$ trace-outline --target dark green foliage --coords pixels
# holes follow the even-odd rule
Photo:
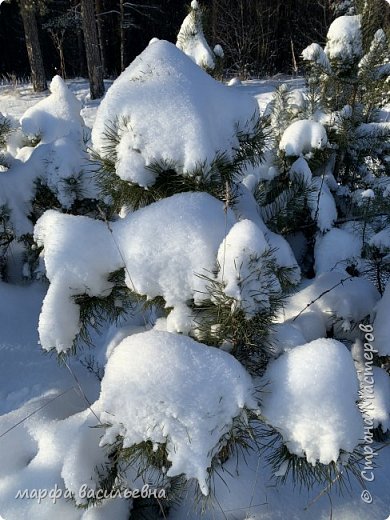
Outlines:
[[[85,198],[82,186],[82,178],[83,172],[78,173],[61,181],[65,187],[64,192],[74,198],[74,201],[70,207],[64,208],[58,199],[57,195],[47,184],[42,178],[38,178],[35,182],[35,190],[33,199],[31,203],[31,212],[29,217],[34,225],[41,215],[42,216],[44,212],[50,209],[54,209],[61,212],[76,215],[86,215],[97,218],[101,217],[101,211],[106,210],[106,206],[103,202],[96,199]]]
[[[237,305],[237,301],[233,298],[226,295],[224,291],[224,283],[212,276],[202,275],[199,276],[207,282],[205,299],[201,304],[193,308],[195,327],[194,334],[198,340],[211,346],[222,347],[228,347],[229,351],[253,374],[261,374],[273,354],[273,348],[268,338],[274,318],[280,309],[291,285],[289,279],[290,269],[277,267],[273,256],[274,251],[270,249],[260,258],[253,259],[251,272],[247,279],[241,279],[240,284],[243,289],[247,283],[262,279],[261,288],[269,298],[269,306],[257,311],[253,316],[247,316],[244,309]],[[273,278],[276,275],[282,287],[283,292],[275,291]],[[263,284],[268,278],[268,283]],[[254,298],[258,295],[250,295]]]
[[[7,263],[6,259],[8,250],[11,244],[14,239],[14,232],[10,224],[10,214],[8,206],[0,206],[0,279],[6,278],[7,274]]]
[[[45,211],[49,209],[56,209],[60,211],[61,205],[56,196],[53,192],[41,178],[38,178],[35,182],[35,192],[34,197],[31,204],[32,210],[29,217],[34,224]]]
[[[381,295],[383,295],[386,286],[390,279],[390,248],[382,249],[372,245],[366,244],[363,250],[362,257],[365,261],[365,276],[373,282]]]
[[[105,127],[105,146],[101,154],[93,153],[93,158],[99,165],[97,180],[103,195],[111,199],[113,212],[117,214],[123,206],[134,210],[175,194],[185,192],[206,192],[225,202],[228,197],[230,203],[234,203],[234,185],[241,177],[246,164],[257,165],[262,161],[267,134],[268,121],[254,116],[253,120],[247,123],[248,131],[237,129],[237,137],[240,144],[233,159],[228,158],[226,153],[218,153],[209,166],[200,163],[194,171],[184,173],[178,165],[173,162],[155,162],[146,167],[157,176],[154,184],[146,189],[134,183],[123,180],[116,175],[116,166],[117,155],[116,148],[120,141],[119,135],[129,122],[125,120],[116,120]]]
[[[325,491],[329,491],[334,488],[340,493],[352,490],[352,478],[362,484],[361,470],[364,464],[364,456],[361,447],[356,447],[353,453],[347,453],[342,450],[338,461],[327,464],[322,464],[317,461],[314,466],[303,457],[291,453],[283,442],[283,438],[279,432],[267,425],[265,425],[262,432],[260,450],[264,455],[274,474],[283,468],[282,475],[275,477],[277,482],[283,484],[291,481],[293,485],[301,488],[310,489],[316,485],[325,485]]]
[[[308,197],[314,190],[302,180],[292,179],[288,176],[283,174],[270,181],[261,181],[256,188],[255,196],[260,208],[261,214],[268,227],[272,230],[285,235],[307,228],[313,227],[314,224],[310,216],[307,206],[307,201]]]
[[[317,104],[330,115],[327,125],[328,136],[336,153],[335,178],[345,186],[355,187],[355,182],[369,172],[376,174],[389,173],[389,166],[385,158],[389,151],[390,128],[383,125],[376,125],[380,109],[390,101],[390,85],[388,81],[390,70],[388,59],[390,52],[388,40],[382,29],[370,34],[370,40],[363,56],[335,64],[333,63],[328,67],[314,60],[308,63],[308,82],[310,90],[317,96]],[[364,15],[362,33],[365,34]],[[369,127],[366,123],[372,123]]]
[[[75,296],[74,301],[80,308],[80,319],[81,329],[74,344],[72,354],[75,354],[77,347],[79,347],[84,343],[90,346],[92,345],[91,332],[91,328],[99,332],[106,322],[116,322],[135,308],[135,302],[131,299],[132,294],[125,284],[125,275],[124,268],[108,275],[108,282],[113,285],[109,293],[106,297],[89,296],[87,294]]]
[[[44,247],[39,247],[35,244],[34,239],[32,234],[28,233],[23,235],[18,239],[24,246],[24,261],[25,265],[28,265],[29,271],[29,277],[24,273],[22,274],[26,277],[31,278],[33,277],[32,273],[34,273],[39,263],[39,257]]]

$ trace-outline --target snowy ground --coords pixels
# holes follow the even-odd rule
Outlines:
[[[49,399],[60,396],[46,407],[64,411],[69,415],[86,408],[86,399],[92,403],[97,397],[99,388],[98,379],[76,361],[68,367],[59,365],[55,357],[44,354],[38,344],[37,321],[46,288],[38,283],[25,286],[10,285],[0,282],[0,415],[0,452],[4,453],[6,439],[14,436],[26,451],[26,439],[19,434],[24,423],[39,415],[38,409],[41,404],[27,404],[32,399],[45,394]],[[219,503],[203,516],[206,520],[227,518],[241,520],[326,520],[385,520],[390,512],[390,449],[384,449],[378,454],[376,462],[375,480],[367,486],[374,500],[366,505],[361,499],[361,489],[355,484],[351,493],[343,496],[331,495],[321,488],[304,491],[294,489],[290,482],[283,486],[275,486],[269,473],[264,471],[264,463],[254,454],[246,459],[231,460],[225,467],[225,471],[215,483]],[[40,509],[38,504],[26,513],[20,500],[12,500],[11,491],[15,483],[6,475],[1,475],[1,463],[0,459],[0,515],[9,520],[4,512],[12,510],[12,518],[35,520],[53,520],[53,509]],[[2,86],[0,88],[0,112],[18,119],[31,106],[41,99],[46,94],[34,94],[29,86]],[[252,80],[234,88],[242,89],[256,97],[262,110],[268,104],[274,88],[282,81],[278,78],[270,80]],[[87,125],[91,127],[95,119],[98,103],[89,99],[88,83],[84,80],[74,80],[67,83],[83,104],[82,115]],[[174,520],[194,519],[199,517],[189,499],[184,501],[171,516]],[[68,503],[58,505],[58,510],[54,509],[59,519],[79,520],[84,513]],[[303,84],[301,79],[288,79],[290,89],[300,88]],[[39,488],[42,482],[35,480],[35,487]],[[23,406],[17,415],[11,413]],[[115,520],[114,516],[104,517]]]

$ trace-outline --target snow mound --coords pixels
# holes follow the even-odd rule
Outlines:
[[[218,262],[220,269],[217,279],[224,284],[224,293],[228,296],[234,298],[238,306],[243,309],[248,317],[254,316],[259,310],[270,307],[270,295],[282,291],[276,276],[267,269],[263,255],[270,249],[262,231],[251,220],[243,220],[234,225],[219,248],[218,255]]]
[[[176,46],[194,61],[199,66],[205,69],[213,70],[215,66],[214,56],[212,51],[207,42],[203,32],[201,17],[202,17],[202,13],[197,2],[193,1],[191,4],[191,10],[184,20],[178,33]]]
[[[38,179],[52,191],[63,208],[69,209],[80,194],[84,198],[96,198],[96,189],[91,172],[83,171],[89,157],[83,140],[85,128],[84,122],[80,114],[81,104],[59,76],[54,76],[51,85],[51,95],[45,98],[27,110],[21,119],[22,129],[28,135],[38,135],[42,138],[36,148],[24,147],[20,149],[10,168],[0,176],[0,205],[7,205],[11,211],[10,219],[17,237],[32,232],[32,224],[28,216],[31,212],[31,203],[36,191],[36,183]]]
[[[242,86],[242,82],[241,81],[238,77],[235,77],[228,81],[228,86],[233,87],[231,86],[239,87],[237,86]]]
[[[214,53],[217,57],[222,59],[224,56],[224,51],[221,45],[220,44],[216,44],[218,45],[215,45],[213,51]]]
[[[36,242],[44,247],[44,257],[47,276],[51,283],[43,303],[38,327],[41,345],[47,351],[55,347],[59,353],[71,347],[74,339],[80,329],[80,310],[73,297],[85,293],[91,296],[101,296],[110,294],[112,286],[107,280],[107,275],[123,266],[119,253],[112,242],[112,238],[104,222],[91,219],[87,217],[67,215],[51,210],[46,212],[38,221],[34,230],[34,237]]]
[[[282,236],[269,230],[262,220],[257,203],[251,191],[246,187],[243,181],[238,187],[236,198],[236,202],[233,208],[238,220],[248,219],[255,223],[259,229],[263,232],[269,246],[273,251],[273,256],[278,266],[290,269],[286,275],[291,284],[295,285],[299,283],[301,279],[301,272],[293,252],[287,240]]]
[[[360,257],[362,246],[361,240],[357,236],[342,229],[334,228],[322,236],[319,236],[316,241],[314,253],[315,257],[315,270],[316,274],[334,270],[345,272],[345,268],[348,264],[348,260],[352,260]]]
[[[81,193],[86,198],[96,198],[96,188],[91,173],[83,171],[83,167],[87,163],[88,157],[80,138],[76,140],[68,135],[46,144],[39,144],[35,149],[27,148],[21,149],[24,151],[28,150],[28,157],[26,161],[14,160],[11,167],[0,175],[0,205],[6,204],[11,210],[11,223],[17,236],[32,232],[32,224],[28,216],[31,212],[31,203],[36,191],[35,182],[39,179],[50,188],[57,198],[62,207],[69,209],[76,199],[77,192]],[[78,190],[71,190],[75,180],[78,184]]]
[[[284,132],[280,141],[279,148],[285,152],[287,156],[299,156],[310,152],[317,149],[324,149],[328,143],[326,131],[322,124],[311,120],[300,120],[292,123]]]
[[[47,276],[51,283],[42,307],[39,325],[40,340],[43,348],[49,350],[54,347],[60,352],[69,348],[80,329],[79,318],[80,308],[74,301],[74,296],[84,294],[91,296],[108,296],[113,286],[107,280],[109,274],[126,266],[126,285],[133,291],[151,298],[162,295],[168,307],[178,307],[169,324],[180,332],[188,332],[188,317],[183,316],[187,300],[201,301],[207,293],[207,282],[197,275],[211,274],[215,267],[218,249],[225,235],[237,221],[230,210],[226,213],[222,202],[205,193],[183,193],[161,200],[135,212],[111,224],[109,230],[106,223],[85,217],[67,215],[52,211],[46,212],[38,221],[35,227],[34,237],[38,244],[42,244]]]
[[[390,227],[387,227],[377,233],[374,234],[369,240],[369,245],[374,246],[384,253],[390,252]]]
[[[326,71],[330,71],[331,67],[330,66],[329,59],[320,45],[316,43],[312,43],[312,44],[305,48],[302,52],[302,58],[306,61],[310,61],[314,62],[320,66]]]
[[[359,14],[354,16],[341,16],[335,19],[330,26],[327,35],[327,42],[325,48],[325,52],[329,59],[330,60],[335,60],[345,64],[351,63],[361,58],[363,53],[361,26],[361,17]]]
[[[106,126],[118,121],[121,127],[117,152],[116,172],[122,179],[133,182],[145,187],[153,185],[156,175],[146,168],[154,162],[174,163],[176,168],[185,174],[190,174],[201,165],[206,173],[218,152],[225,152],[228,158],[232,158],[238,146],[237,130],[251,131],[254,122],[253,117],[258,115],[258,107],[254,98],[223,85],[213,79],[175,46],[165,41],[158,41],[146,49],[114,82],[99,107],[92,133],[93,147],[104,156],[107,139],[105,135]]]
[[[61,76],[55,76],[52,80],[50,87],[51,95],[43,99],[27,110],[21,119],[22,130],[28,135],[40,135],[42,144],[53,142],[59,138],[72,134],[73,137],[80,137],[80,133],[84,125],[84,123],[80,115],[81,107],[81,103],[67,87]]]
[[[306,459],[314,466],[317,462],[325,464],[339,460],[340,450],[352,452],[363,436],[363,421],[356,404],[359,385],[352,357],[346,347],[338,341],[329,339],[319,339],[310,343],[297,347],[281,356],[270,364],[264,376],[264,381],[270,382],[262,402],[262,413],[268,422],[282,434],[285,443],[290,452]]]
[[[253,396],[253,385],[251,379],[239,362],[226,352],[200,344],[185,336],[154,330],[126,338],[114,351],[109,359],[103,380],[99,402],[103,412],[100,418],[103,423],[110,424],[101,441],[102,446],[116,441],[118,435],[123,436],[123,446],[127,447],[146,441],[166,445],[168,460],[172,463],[166,475],[171,476],[183,474],[189,479],[197,479],[202,493],[208,495],[209,468],[213,457],[223,446],[222,437],[228,433],[236,417],[240,416],[244,407],[257,408]]]
[[[363,278],[349,277],[346,273],[334,272],[319,274],[309,285],[286,300],[284,308],[278,318],[278,323],[288,321],[300,328],[306,338],[315,339],[312,335],[314,330],[318,330],[318,337],[324,335],[324,329],[329,330],[337,320],[342,321],[344,328],[348,330],[351,328],[351,323],[357,323],[373,313],[374,308],[380,297],[379,293],[371,282]]]
[[[197,275],[210,275],[215,267],[218,249],[225,235],[236,222],[232,211],[225,213],[223,203],[205,193],[182,193],[159,201],[137,211],[112,225],[114,235],[128,270],[127,285],[138,293],[153,298],[157,296],[163,296],[168,307],[184,303],[188,300],[202,301],[207,283]]]

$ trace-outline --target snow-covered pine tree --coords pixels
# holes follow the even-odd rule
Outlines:
[[[267,227],[252,192],[255,178],[277,176],[275,160],[286,161],[286,176],[311,186],[305,202],[313,226],[334,242],[335,202],[323,178],[310,163],[317,154],[322,164],[328,152],[328,139],[324,126],[308,116],[299,96],[287,102],[296,116],[286,119],[286,127],[279,137],[277,150],[264,152],[264,125],[255,100],[215,81],[170,43],[159,41],[152,43],[114,83],[99,108],[92,134],[95,161],[100,163],[99,180],[110,210],[99,219],[46,211],[38,221],[33,232],[43,256],[50,285],[42,307],[39,325],[40,342],[44,350],[55,350],[64,362],[70,353],[78,353],[78,338],[87,338],[90,326],[103,325],[108,318],[119,322],[99,359],[105,366],[100,395],[91,407],[56,424],[56,431],[75,431],[66,454],[57,454],[63,482],[80,507],[94,504],[93,489],[139,489],[145,482],[165,490],[171,498],[177,497],[192,479],[202,496],[209,496],[214,470],[222,470],[238,447],[263,449],[276,477],[309,486],[317,482],[343,484],[350,470],[356,475],[363,421],[357,405],[358,383],[353,357],[340,338],[359,339],[355,324],[367,317],[380,296],[368,279],[346,277],[339,271],[331,272],[333,257],[323,253],[316,256],[317,277],[294,295],[287,290],[300,281],[300,268],[285,238]],[[92,493],[90,499],[76,495],[84,483]],[[293,120],[301,112],[306,119]]]
[[[198,0],[192,0],[189,13],[184,20],[177,36],[177,47],[190,57],[195,63],[211,74],[220,75],[222,71],[223,50],[220,45],[216,45],[212,51],[204,35],[203,24],[204,8],[200,6]]]
[[[364,266],[363,271],[371,265],[371,275],[379,280],[386,276],[387,268],[383,260],[387,253],[371,246],[367,225],[374,219],[376,231],[382,230],[386,223],[383,219],[389,211],[388,185],[390,125],[382,108],[389,102],[389,46],[384,30],[378,29],[373,36],[365,53],[364,46],[365,23],[362,15],[340,16],[330,26],[324,50],[316,42],[303,50],[303,58],[309,66],[305,96],[297,92],[290,93],[284,86],[276,92],[269,110],[276,152],[267,162],[271,169],[262,173],[257,191],[257,198],[262,208],[263,219],[275,230],[296,236],[304,235],[307,247],[305,273],[312,272],[317,228],[323,233],[330,229],[336,221],[346,225],[349,220],[355,221],[355,232],[359,226],[364,249],[363,256],[369,259],[369,265]],[[366,190],[373,190],[375,202],[368,196],[372,193]],[[377,287],[382,292],[383,280]]]
[[[372,34],[372,18],[364,11],[368,9],[368,3],[364,3],[363,14],[336,18],[330,27],[325,48],[313,44],[303,51],[303,57],[309,65],[309,89],[317,95],[317,112],[314,116],[326,126],[332,153],[327,167],[328,173],[327,182],[335,195],[339,221],[351,229],[353,220],[353,229],[362,242],[362,259],[356,267],[372,277],[381,293],[389,275],[389,267],[386,258],[390,250],[390,243],[384,244],[383,237],[388,225],[387,216],[390,212],[389,183],[390,124],[382,108],[389,103],[390,49],[388,39],[383,29],[379,28]],[[376,246],[378,232],[382,232],[381,247]],[[370,33],[371,37],[365,51],[365,39]]]
[[[257,213],[255,200],[242,181],[245,170],[261,165],[264,145],[264,126],[255,100],[215,81],[175,47],[166,42],[156,41],[115,81],[100,106],[92,133],[95,160],[100,164],[99,182],[110,210],[101,221],[49,211],[37,221],[34,234],[38,245],[42,247],[47,276],[51,283],[43,304],[39,328],[41,344],[45,350],[55,349],[62,359],[76,348],[79,340],[87,338],[90,325],[101,325],[103,320],[123,318],[126,311],[138,325],[123,342],[137,349],[138,340],[150,349],[152,365],[144,358],[125,378],[130,386],[141,375],[147,395],[156,382],[150,380],[150,370],[163,370],[152,354],[154,348],[171,349],[163,366],[182,367],[168,372],[171,392],[184,391],[177,379],[188,380],[188,392],[200,395],[194,406],[180,407],[179,420],[186,425],[185,438],[174,433],[178,427],[169,403],[179,398],[167,394],[163,384],[158,391],[166,395],[168,409],[149,413],[157,436],[141,429],[136,436],[128,420],[135,409],[121,419],[112,398],[116,383],[116,369],[111,373],[108,364],[102,381],[101,410],[111,410],[115,417],[100,416],[107,430],[101,443],[107,449],[96,452],[105,470],[98,476],[90,463],[92,479],[101,486],[135,486],[133,471],[140,477],[168,489],[191,478],[197,479],[201,493],[207,496],[213,469],[229,457],[239,444],[248,445],[259,420],[250,385],[246,387],[239,407],[232,407],[226,416],[217,403],[225,391],[217,385],[213,391],[205,382],[204,377],[215,377],[215,362],[231,372],[230,386],[243,366],[252,374],[262,374],[272,354],[272,343],[267,340],[271,324],[280,308],[284,292],[300,280],[300,272],[290,248],[283,238],[269,231]],[[193,430],[192,415],[203,414],[197,407],[203,400],[200,386],[205,386],[211,404],[216,400],[207,417],[217,417],[218,428],[210,438]],[[187,452],[185,465],[180,453],[187,449],[188,437],[194,447],[194,457]],[[162,415],[166,416],[167,432],[158,434]],[[119,345],[110,356],[111,366],[121,349]],[[212,432],[214,427],[205,417],[205,428]],[[126,426],[118,431],[117,419]],[[125,384],[121,390],[135,393]],[[140,400],[136,406],[150,407]],[[76,485],[65,477],[65,485]],[[201,365],[195,370],[192,359]],[[207,362],[213,368],[208,376]],[[185,374],[188,369],[192,370],[191,378]]]
[[[8,169],[0,176],[0,205],[4,208],[6,236],[10,238],[9,227],[13,230],[12,237],[14,241],[12,245],[14,257],[26,256],[22,276],[30,277],[36,265],[38,251],[33,249],[32,230],[37,219],[49,208],[55,208],[66,213],[83,214],[96,214],[96,191],[90,170],[86,144],[89,137],[85,126],[80,114],[81,104],[59,76],[55,76],[50,84],[51,94],[27,110],[21,119],[19,128],[14,129],[12,143],[9,143],[7,155]],[[5,122],[4,130],[8,128]]]
[[[256,176],[258,182],[254,192],[264,221],[273,231],[293,239],[297,237],[305,242],[304,260],[301,266],[305,275],[312,276],[314,243],[317,230],[324,232],[331,227],[337,216],[335,204],[328,187],[324,182],[325,166],[329,159],[330,151],[327,133],[323,125],[312,117],[313,109],[316,110],[318,101],[311,94],[304,97],[299,90],[290,92],[285,84],[275,90],[273,98],[266,111],[271,124],[270,151],[263,166]]]

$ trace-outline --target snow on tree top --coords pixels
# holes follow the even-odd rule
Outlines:
[[[176,46],[191,58],[196,64],[205,69],[213,70],[215,67],[215,63],[213,53],[204,35],[202,23],[202,11],[200,10],[198,2],[196,0],[191,3],[192,9],[184,20],[178,33]]]
[[[241,364],[228,353],[199,343],[186,336],[153,330],[127,337],[114,350],[107,363],[99,400],[101,410],[108,410],[100,415],[101,422],[111,425],[101,440],[101,446],[113,443],[120,434],[123,438],[123,446],[128,447],[148,440],[154,443],[166,444],[168,459],[172,464],[167,472],[168,476],[185,474],[187,478],[197,479],[202,493],[208,495],[209,469],[213,457],[224,446],[220,439],[229,432],[234,418],[240,416],[244,407],[257,408],[253,395],[254,391],[251,379]]]
[[[41,139],[42,144],[52,142],[60,138],[70,135],[80,138],[84,122],[80,115],[81,107],[81,103],[67,87],[61,76],[55,76],[52,80],[50,87],[51,95],[43,99],[27,110],[20,120],[23,132],[28,135],[39,135]]]
[[[218,152],[224,152],[231,158],[238,147],[237,130],[253,128],[253,116],[258,114],[258,107],[255,99],[248,95],[229,88],[214,80],[175,46],[165,41],[158,41],[151,45],[121,74],[108,91],[99,108],[92,133],[93,147],[102,154],[108,141],[105,135],[106,126],[112,124],[117,120],[122,123],[116,168],[117,174],[123,179],[137,183],[144,187],[154,185],[155,175],[144,168],[154,162],[172,161],[185,173],[189,173],[201,165],[209,166]]]
[[[329,59],[320,45],[316,43],[312,43],[302,51],[302,58],[306,61],[313,61],[319,65],[326,70],[330,70],[330,66]]]
[[[215,45],[213,51],[215,55],[221,58],[225,57],[224,56],[224,51],[221,45],[220,44],[216,44],[218,45]]]
[[[59,352],[69,349],[79,330],[80,309],[71,296],[87,293],[91,296],[108,296],[113,286],[106,280],[109,274],[126,266],[126,284],[130,289],[150,298],[162,296],[168,305],[177,309],[171,320],[176,320],[187,300],[201,301],[207,293],[207,282],[198,275],[209,275],[214,270],[219,245],[236,220],[231,210],[226,213],[222,202],[205,193],[182,193],[159,201],[128,215],[123,219],[111,224],[111,234],[104,222],[86,217],[61,214],[55,211],[47,211],[37,222],[34,232],[35,240],[44,247],[44,256],[47,275],[51,282],[42,307],[39,325],[40,340],[43,348],[49,350],[55,347]]]
[[[335,19],[328,30],[327,37],[327,42],[325,48],[325,52],[330,60],[336,60],[344,64],[347,64],[361,58],[363,53],[362,43],[361,22],[361,15],[356,15],[354,16],[341,16]]]
[[[238,306],[242,308],[248,317],[255,315],[259,310],[270,307],[270,293],[277,293],[281,291],[279,282],[275,275],[268,272],[261,262],[261,256],[270,248],[263,233],[255,223],[250,220],[246,219],[235,224],[229,232],[219,248],[218,255],[218,263],[223,267],[218,276],[220,281],[225,284],[224,293],[236,300]],[[257,272],[253,273],[254,263],[258,264]]]
[[[363,421],[356,404],[358,397],[358,381],[351,354],[343,344],[335,340],[321,338],[310,343],[297,347],[281,356],[270,364],[264,376],[264,382],[269,383],[262,402],[262,413],[268,422],[281,433],[290,452],[307,459],[314,466],[317,462],[328,464],[339,459],[340,450],[352,452],[363,436]]]
[[[303,154],[311,152],[314,149],[324,149],[328,142],[326,132],[326,131],[322,124],[311,120],[300,120],[292,123],[284,132],[280,142],[279,148],[285,151],[287,156],[299,156]]]

